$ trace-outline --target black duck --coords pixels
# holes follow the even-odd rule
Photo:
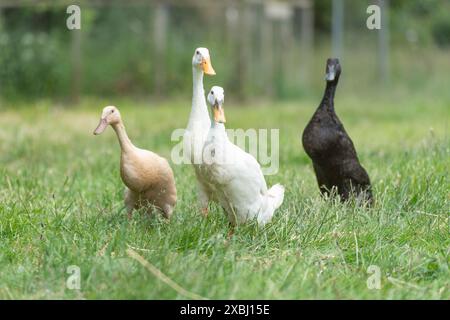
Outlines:
[[[339,194],[342,201],[346,201],[353,195],[362,200],[371,204],[373,203],[370,180],[366,171],[360,164],[355,148],[351,139],[345,130],[343,125],[336,114],[334,108],[334,97],[339,78],[341,71],[341,67],[338,59],[328,59],[326,67],[326,87],[323,98],[319,106],[303,132],[302,141],[305,151],[312,160],[314,169],[320,190],[322,194],[327,195],[336,193]]]

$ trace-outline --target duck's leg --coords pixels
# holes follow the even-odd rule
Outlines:
[[[173,207],[171,205],[167,204],[163,206],[163,214],[165,218],[170,219],[171,216],[173,211]]]
[[[128,217],[130,219],[132,218],[132,214],[134,209],[136,209],[137,204],[139,196],[134,192],[127,188],[125,188],[125,198],[124,200],[127,211]]]
[[[208,216],[208,207],[209,199],[207,191],[205,187],[202,183],[199,182],[198,185],[198,190],[199,202],[202,213],[203,216],[206,217]]]
[[[224,211],[228,217],[229,221],[229,229],[230,227],[227,237],[229,241],[234,234],[237,223],[238,223],[236,211],[235,209],[228,200],[228,199],[225,194],[225,199],[227,199],[227,201],[222,207]]]
[[[320,191],[323,196],[327,196],[329,195],[329,191],[328,187],[330,184],[327,180],[325,175],[322,170],[321,167],[313,163],[313,168],[315,172],[317,181],[319,188]]]
[[[339,186],[338,191],[339,196],[340,195],[342,203],[347,201],[353,197],[356,196],[356,192],[355,187],[351,179],[346,177],[341,186]]]
[[[230,228],[227,235],[227,238],[229,241],[234,234],[235,230],[235,225],[231,223],[229,223],[229,226]]]

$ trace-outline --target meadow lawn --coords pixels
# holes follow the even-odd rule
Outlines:
[[[318,104],[321,96],[288,102],[246,102],[244,107],[233,101],[225,103],[228,128],[280,128],[280,166],[278,174],[265,177],[269,185],[280,182],[286,187],[285,200],[272,222],[262,229],[252,224],[238,227],[233,236],[228,239],[229,225],[221,208],[211,204],[210,215],[205,219],[198,208],[194,173],[190,165],[173,165],[179,198],[172,221],[136,213],[130,221],[123,208],[123,186],[119,174],[119,146],[111,127],[101,136],[92,135],[103,107],[112,102],[98,99],[83,99],[79,106],[73,108],[48,101],[29,103],[5,103],[0,113],[0,299],[57,299],[64,298],[109,299],[181,299],[190,297],[175,290],[126,253],[132,249],[187,291],[211,299],[449,299],[450,137],[449,133],[450,101],[448,93],[434,97],[417,95],[382,96],[361,102],[361,97],[337,90],[336,110],[353,140],[362,163],[370,175],[374,187],[375,205],[370,209],[323,199],[319,194],[311,163],[301,146],[301,133]],[[161,103],[123,99],[115,102],[121,111],[130,138],[137,146],[155,151],[169,158],[171,148],[170,135],[175,128],[185,128],[190,110],[190,98]],[[72,264],[81,268],[81,290],[70,290],[66,287],[67,269]],[[381,289],[368,289],[368,267],[377,266],[381,273]]]

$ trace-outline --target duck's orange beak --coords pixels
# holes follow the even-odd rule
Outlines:
[[[212,66],[211,62],[210,57],[206,57],[208,58],[203,58],[201,63],[202,67],[204,73],[208,75],[215,75],[216,73]]]
[[[98,135],[102,133],[106,128],[108,125],[106,118],[102,118],[99,123],[97,127],[94,131],[93,133],[94,135]]]
[[[214,121],[218,123],[226,123],[226,121],[223,108],[218,104],[217,103],[214,105],[213,112]]]

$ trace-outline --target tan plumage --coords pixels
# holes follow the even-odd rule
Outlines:
[[[143,207],[147,208],[147,212],[151,212],[154,206],[161,211],[166,218],[170,218],[177,199],[175,182],[173,172],[167,160],[153,152],[138,148],[132,144],[127,135],[119,112],[117,108],[113,106],[108,106],[103,109],[102,115],[98,127],[95,129],[94,134],[101,134],[109,124],[116,132],[121,148],[120,172],[122,180],[126,186],[125,195],[125,203],[129,215],[131,215],[132,211]]]

